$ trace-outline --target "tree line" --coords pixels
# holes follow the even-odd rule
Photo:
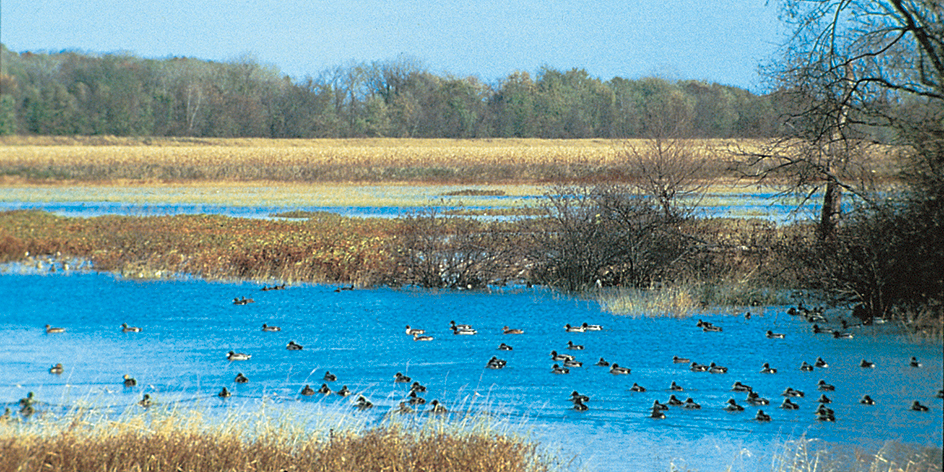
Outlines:
[[[147,59],[121,54],[92,55],[75,52],[18,54],[0,44],[0,93],[0,134],[232,137],[309,138],[393,137],[442,138],[616,138],[645,137],[665,131],[667,121],[690,137],[713,138],[766,137],[781,135],[779,116],[783,107],[778,94],[758,95],[739,88],[695,80],[673,81],[657,78],[600,80],[581,68],[563,71],[545,67],[534,74],[518,71],[490,84],[476,78],[433,74],[418,60],[407,58],[337,66],[296,81],[248,56],[228,62],[214,62],[188,58]]]

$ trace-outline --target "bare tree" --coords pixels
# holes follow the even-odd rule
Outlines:
[[[711,154],[706,144],[698,144],[694,141],[675,137],[657,136],[640,142],[632,140],[624,141],[618,157],[627,168],[630,179],[630,185],[643,194],[652,197],[657,202],[663,213],[664,218],[669,219],[687,216],[699,202],[711,182],[708,166]]]

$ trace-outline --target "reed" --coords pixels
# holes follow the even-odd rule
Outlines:
[[[876,452],[867,452],[861,448],[843,449],[819,447],[816,441],[803,437],[784,443],[782,451],[775,455],[771,468],[771,472],[938,472],[942,470],[942,450],[938,448],[911,446],[897,442],[888,442]]]

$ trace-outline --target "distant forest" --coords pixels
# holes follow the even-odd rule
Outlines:
[[[129,55],[97,55],[69,52],[45,54],[17,53],[0,44],[0,134],[308,138],[397,137],[438,138],[632,138],[667,134],[696,138],[748,138],[780,135],[782,101],[777,93],[759,96],[739,88],[694,80],[672,81],[656,78],[599,80],[580,68],[565,71],[543,68],[536,73],[516,72],[491,84],[474,77],[437,76],[416,60],[402,59],[336,66],[296,82],[276,69],[248,58],[223,63],[188,58],[144,59]]]

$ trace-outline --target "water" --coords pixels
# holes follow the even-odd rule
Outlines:
[[[50,409],[84,403],[122,411],[148,393],[160,403],[205,403],[223,412],[260,405],[262,401],[288,408],[307,408],[313,403],[334,407],[370,422],[377,422],[407,394],[408,386],[392,382],[399,371],[428,386],[427,400],[438,399],[454,410],[494,412],[585,470],[667,470],[672,466],[696,470],[755,470],[769,468],[772,456],[785,441],[805,436],[833,445],[853,445],[875,451],[887,441],[942,447],[942,400],[933,397],[943,384],[941,344],[911,342],[884,327],[856,328],[854,339],[840,340],[813,334],[804,320],[784,314],[784,306],[755,310],[751,321],[740,316],[705,314],[686,319],[622,317],[601,312],[597,304],[538,289],[510,289],[495,293],[382,289],[341,291],[326,285],[300,285],[263,293],[255,283],[214,283],[198,280],[132,281],[105,274],[60,271],[53,275],[8,270],[0,276],[0,402],[11,407],[30,390]],[[777,405],[787,385],[807,392],[798,412],[763,407],[774,419],[769,423],[754,422],[755,406],[740,414],[722,411],[723,402],[732,397],[742,404],[746,395],[729,391],[735,381],[744,382]],[[377,409],[357,413],[339,396],[303,398],[297,394],[304,385],[320,386],[326,369],[339,376],[332,389],[345,385],[376,403]],[[701,411],[668,410],[666,420],[648,419],[652,400],[667,401],[671,380],[687,389],[677,396],[693,398],[702,405]],[[819,423],[814,416],[819,378],[837,386],[829,393],[837,422]],[[571,353],[586,364],[565,375],[551,375],[550,350]],[[728,374],[693,373],[685,364],[672,364],[673,354],[730,367]],[[591,364],[601,357],[631,368],[632,374],[619,377]],[[572,410],[568,396],[574,389],[591,397],[586,413]],[[448,328],[450,320],[475,326],[477,336],[455,336]],[[436,339],[417,343],[404,333],[406,325],[424,329]],[[563,324],[602,324],[601,332],[565,333]],[[818,355],[830,362],[829,368],[800,372],[801,361],[813,362]],[[697,317],[724,327],[722,333],[706,333],[695,327]],[[253,355],[250,361],[230,362],[225,358],[229,349]],[[492,355],[508,361],[502,371],[484,368]],[[915,399],[932,408],[928,413],[911,412],[908,408]],[[124,373],[135,377],[140,385],[128,389],[121,386]],[[868,392],[878,403],[873,407],[861,406],[857,400]],[[214,395],[225,385],[235,396],[223,402]],[[43,325],[65,326],[65,334],[45,334]],[[121,333],[120,323],[143,327],[142,333]],[[763,361],[780,370],[776,375],[759,374]],[[66,368],[62,375],[49,374],[46,369],[60,361]],[[502,335],[504,325],[525,330],[523,335]],[[281,333],[262,333],[262,323],[282,327]],[[785,339],[766,339],[766,329],[786,333]],[[256,303],[236,307],[233,298],[252,297]],[[567,340],[586,346],[584,351],[566,351]],[[857,367],[863,357],[878,364],[873,370]],[[284,349],[290,339],[304,346],[302,352]],[[924,362],[920,370],[907,366],[911,355]],[[247,385],[232,382],[239,371],[251,379]],[[630,392],[633,381],[649,389],[645,393]],[[502,341],[515,348],[507,353],[495,349]]]

